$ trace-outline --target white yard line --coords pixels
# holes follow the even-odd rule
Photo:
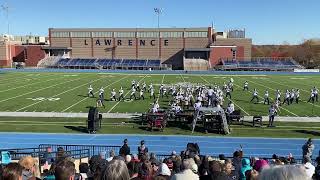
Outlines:
[[[81,100],[76,103],[73,104],[66,108],[62,111],[60,112],[64,112],[68,110],[73,107],[89,98],[90,97],[87,97]],[[108,85],[103,88],[106,88],[124,79],[128,77],[130,75],[126,76],[116,81],[115,81]],[[100,91],[96,91],[94,94],[98,92]]]
[[[79,80],[82,78],[78,78],[73,80],[67,81],[66,81],[56,84],[46,87],[38,89],[38,90],[31,91],[27,93],[22,94],[17,96],[12,97],[2,100],[0,100],[0,102],[3,102],[13,99],[26,95],[31,94],[35,92],[41,91],[46,89],[50,88],[63,84],[74,81]]]
[[[68,90],[62,92],[51,97],[49,98],[53,98],[61,95],[74,90],[84,86],[88,84],[89,83],[85,83],[81,85],[80,85]],[[16,109],[16,113],[18,111],[20,111],[27,108],[40,103],[46,100],[42,100],[37,102],[36,102],[24,107],[17,110]],[[93,81],[90,82],[92,83],[98,81],[104,78],[100,78],[98,79],[97,79]]]
[[[180,75],[184,82],[186,82],[183,76],[182,75],[181,73]]]
[[[55,80],[60,79],[62,78],[53,78],[55,79],[51,79],[43,81],[33,83],[21,86],[20,86],[13,88],[12,88],[5,90],[0,91],[0,93],[3,92],[5,92],[13,90],[20,88],[22,88],[33,85],[46,82]]]
[[[254,82],[255,81],[252,81],[245,79],[249,82],[251,82],[260,86],[265,87],[265,88],[274,90],[275,89],[266,86],[262,84]],[[279,105],[280,108],[297,117],[298,117],[298,115],[292,112],[287,109],[280,106]],[[262,98],[263,100],[264,98],[262,96],[258,95],[258,97]],[[242,87],[234,83],[235,85],[241,88]],[[271,101],[272,100],[274,99],[270,97]],[[247,91],[251,93],[253,92],[249,91]],[[239,78],[240,80],[240,77]]]
[[[120,102],[119,100],[115,105],[110,108],[107,113],[110,113]],[[144,77],[139,80],[139,83],[148,76],[146,74]],[[131,91],[131,90],[127,92],[124,96],[125,98]]]
[[[251,115],[242,108],[242,107],[237,104],[231,99],[227,98],[235,104],[235,106],[236,106],[243,111],[246,115],[250,116]],[[206,83],[211,84],[211,83],[201,76],[199,77],[204,80]]]

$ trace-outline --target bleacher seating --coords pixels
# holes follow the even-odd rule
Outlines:
[[[108,69],[150,69],[148,68],[156,69],[160,69],[161,64],[161,60],[156,60],[134,59],[111,59],[99,58],[95,59],[89,58],[72,58],[70,59],[58,57],[50,57],[45,60],[47,61],[42,62],[40,67],[55,68],[76,68],[85,69],[89,68],[89,69],[93,68]]]
[[[276,59],[272,58],[265,58],[245,59],[229,59],[225,58],[227,59],[221,59],[223,69],[227,69],[244,70],[248,69],[257,70],[292,70],[296,68],[304,68],[301,66],[295,61],[291,58]]]

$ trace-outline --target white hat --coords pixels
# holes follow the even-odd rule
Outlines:
[[[171,176],[171,172],[167,165],[164,163],[161,164],[161,165],[159,174],[162,175],[167,176]]]

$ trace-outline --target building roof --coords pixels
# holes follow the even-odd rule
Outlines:
[[[42,49],[45,50],[72,50],[72,48],[68,47],[55,47],[47,46],[43,46]]]
[[[208,31],[208,27],[195,27],[193,28],[153,28],[50,28],[48,29],[52,32],[92,32],[111,32],[117,31],[118,32],[133,32],[131,31],[143,32],[150,31],[148,32],[161,31]]]
[[[210,51],[210,48],[184,48],[184,51]]]

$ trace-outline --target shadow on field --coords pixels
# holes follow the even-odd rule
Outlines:
[[[294,130],[294,132],[296,132],[310,135],[319,136],[320,136],[320,132],[319,131],[305,130]]]
[[[86,127],[82,126],[63,126],[66,128],[71,130],[76,131],[83,133],[88,133],[88,131]]]

